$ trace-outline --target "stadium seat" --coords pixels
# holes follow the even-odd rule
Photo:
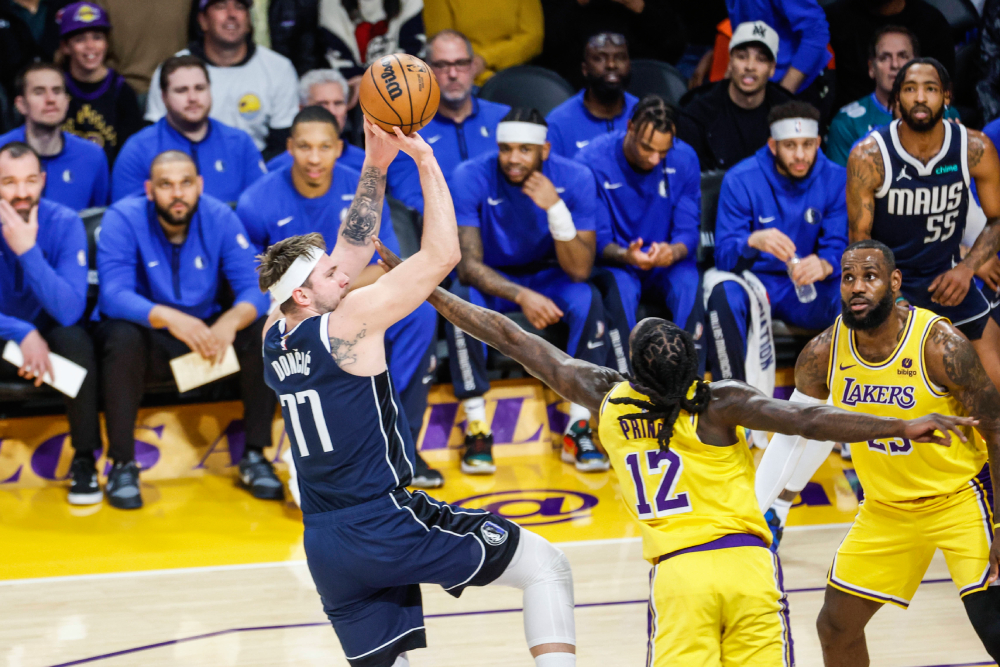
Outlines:
[[[500,71],[486,82],[477,95],[483,99],[516,107],[536,108],[544,117],[554,108],[576,94],[571,85],[553,71],[535,66],[519,66]]]
[[[391,197],[387,197],[389,205],[393,228],[400,245],[400,249],[402,258],[408,258],[419,250],[421,231],[418,221],[419,215],[415,210],[408,207],[403,203]]]
[[[976,94],[976,85],[980,77],[980,72],[978,60],[979,52],[978,40],[963,45],[956,50],[956,63],[953,75],[953,105],[959,113],[964,124],[977,129],[982,127],[982,117],[977,105]]]
[[[927,0],[928,3],[938,9],[945,17],[951,27],[955,44],[960,45],[970,41],[975,35],[973,34],[980,22],[979,14],[970,0]]]
[[[681,98],[688,90],[686,81],[676,68],[667,63],[655,60],[640,59],[631,61],[631,79],[627,91],[641,99],[647,95],[656,94],[672,105],[677,106]]]
[[[702,198],[700,236],[697,254],[697,261],[703,270],[708,268],[714,264],[714,234],[719,197],[723,178],[726,172],[721,169],[701,173],[701,194]]]

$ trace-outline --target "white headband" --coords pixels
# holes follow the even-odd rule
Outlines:
[[[513,143],[543,145],[545,144],[547,135],[547,127],[533,123],[513,121],[505,121],[498,124],[496,135],[498,143]]]
[[[803,118],[789,118],[777,121],[770,125],[771,137],[776,141],[781,141],[794,138],[819,138],[819,130],[818,122],[814,120]]]
[[[277,282],[268,289],[278,304],[282,304],[292,296],[292,292],[303,285],[309,277],[318,262],[326,253],[314,245],[307,254],[299,256]]]

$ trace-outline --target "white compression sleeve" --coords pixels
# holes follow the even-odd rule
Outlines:
[[[755,489],[758,502],[762,512],[766,512],[785,488],[794,473],[806,447],[806,438],[776,433],[772,438],[756,471]],[[821,405],[826,401],[811,397],[800,392],[796,388],[789,400],[793,402],[808,405]]]
[[[835,445],[832,441],[821,441],[809,440],[801,457],[785,488],[789,491],[797,493],[803,490],[817,470],[826,460]]]
[[[410,667],[410,664],[408,660],[407,653],[405,652],[398,655],[396,660],[391,667]]]
[[[568,561],[563,552],[538,535],[522,528],[520,534],[520,540],[514,556],[506,569],[493,583],[523,590],[523,614],[525,633],[529,649],[542,644],[553,643],[576,645],[572,572]]]

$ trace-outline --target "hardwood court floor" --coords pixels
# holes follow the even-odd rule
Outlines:
[[[71,511],[64,503],[64,489],[50,488],[0,492],[0,667],[249,666],[347,666],[339,645],[323,614],[301,552],[301,525],[295,508],[252,500],[226,477],[208,476],[145,485],[147,507],[136,513],[119,512],[105,506],[88,512]],[[580,667],[640,666],[644,664],[649,565],[641,560],[641,548],[608,475],[580,476],[551,456],[506,459],[495,479],[463,479],[452,462],[443,466],[450,482],[437,496],[498,509],[562,545],[574,568]],[[430,648],[410,654],[414,667],[531,666],[524,643],[518,590],[498,588],[471,589],[457,601],[436,587],[423,588]],[[942,559],[937,556],[908,612],[887,606],[877,614],[868,632],[873,666],[924,667],[991,665],[968,622]],[[821,602],[826,570],[847,525],[814,525],[834,517],[846,522],[853,510],[843,463],[832,456],[806,494],[811,504],[795,508],[782,550],[798,666],[821,665],[814,624]]]

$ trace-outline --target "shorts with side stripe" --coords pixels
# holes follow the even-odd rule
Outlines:
[[[981,339],[992,310],[991,303],[979,288],[975,281],[971,281],[968,292],[962,302],[954,306],[944,306],[933,302],[928,289],[938,274],[934,274],[929,277],[908,277],[907,271],[903,269],[903,282],[900,289],[902,295],[911,305],[929,310],[938,315],[945,317],[971,341]],[[939,273],[943,273],[952,267],[946,266]]]
[[[649,637],[646,667],[792,667],[794,661],[786,600],[779,561],[756,535],[729,535],[702,546],[684,550],[661,558],[650,573]]]
[[[351,667],[390,667],[401,652],[426,646],[420,584],[437,584],[457,598],[467,586],[485,586],[499,577],[508,566],[520,539],[520,527],[487,511],[462,508],[434,500],[422,492],[411,493],[401,488],[382,498],[349,508],[305,515],[304,545],[309,568],[326,612],[338,636]]]
[[[986,589],[989,569],[989,553],[993,537],[992,488],[987,466],[964,487],[955,493],[910,502],[889,504],[870,499],[864,501],[848,534],[838,549],[828,576],[829,585],[841,591],[879,602],[888,602],[906,609],[924,576],[936,549],[941,549],[953,580],[961,596]]]

